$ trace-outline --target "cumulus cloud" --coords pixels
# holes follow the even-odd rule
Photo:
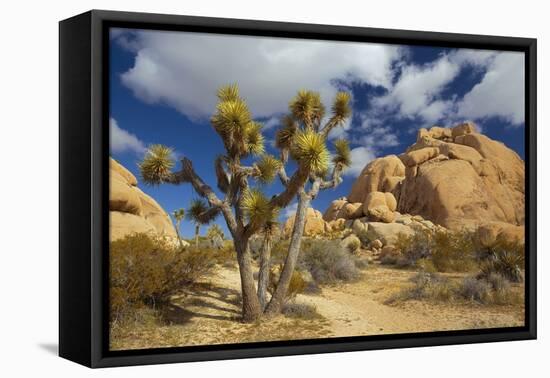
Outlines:
[[[136,53],[133,66],[121,76],[122,81],[139,98],[147,103],[164,103],[192,118],[207,117],[214,109],[216,101],[215,92],[220,85],[237,82],[255,117],[267,117],[286,111],[289,99],[293,97],[298,89],[303,88],[319,91],[328,105],[338,89],[335,79],[345,82],[359,81],[386,88],[390,87],[394,77],[393,64],[403,56],[403,47],[378,44],[237,36],[155,31],[136,31],[131,38],[121,38],[125,47],[130,39],[130,47]]]
[[[359,147],[351,149],[351,159],[352,163],[350,168],[345,171],[344,174],[349,176],[356,177],[360,174],[362,170],[368,163],[376,158],[375,154],[370,148],[363,146]]]
[[[411,64],[402,66],[401,73],[394,84],[386,94],[372,99],[371,103],[374,108],[371,112],[375,115],[384,117],[393,114],[406,119],[419,119],[428,126],[440,120],[455,122],[462,119],[478,120],[493,116],[500,117],[513,124],[523,123],[524,105],[524,72],[523,53],[460,49],[442,55],[433,61],[422,65]],[[447,98],[442,97],[444,90],[455,82],[464,68],[470,66],[484,72],[481,81],[461,98],[454,95]]]
[[[510,52],[500,54],[491,62],[486,73],[480,83],[476,84],[469,93],[468,92],[458,104],[457,116],[475,119],[481,119],[494,116],[499,117],[515,125],[519,125],[524,123],[525,108],[525,95],[524,88],[525,78],[524,53],[514,53]]]
[[[110,148],[112,152],[118,153],[130,151],[140,154],[144,153],[146,150],[144,143],[140,140],[133,134],[124,129],[120,128],[117,122],[114,118],[110,118],[109,124],[110,130]]]

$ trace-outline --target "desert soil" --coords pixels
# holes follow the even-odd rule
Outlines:
[[[110,349],[139,349],[143,348],[281,340],[353,336],[500,327],[521,326],[524,322],[524,306],[491,306],[468,303],[440,303],[412,300],[390,304],[388,300],[410,284],[409,279],[416,272],[386,267],[374,264],[364,271],[363,278],[356,282],[324,287],[319,295],[297,295],[296,302],[315,304],[320,317],[309,319],[290,318],[282,316],[261,323],[247,324],[239,322],[240,306],[240,282],[238,270],[234,268],[219,268],[215,275],[173,298],[172,304],[161,309],[163,321],[137,322],[135,327],[112,328]],[[460,279],[460,274],[448,274],[451,279]]]

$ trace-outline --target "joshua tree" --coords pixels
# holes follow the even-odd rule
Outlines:
[[[211,222],[214,218],[215,214],[208,216],[207,212],[209,208],[207,204],[203,199],[197,199],[193,200],[187,212],[187,219],[194,223],[195,227],[195,247],[198,248],[199,244],[200,226],[205,225]]]
[[[217,236],[219,236],[222,240],[225,236],[224,233],[220,226],[217,224],[212,224],[207,231],[207,237],[212,239],[213,238]]]
[[[300,246],[299,239],[303,232],[305,210],[320,188],[333,187],[339,183],[343,164],[334,164],[332,179],[328,182],[323,178],[329,169],[330,155],[325,143],[328,134],[333,128],[343,124],[349,114],[349,95],[341,92],[336,95],[331,116],[322,129],[320,126],[325,112],[318,93],[301,90],[290,105],[291,116],[285,118],[284,127],[278,132],[277,145],[281,151],[279,159],[265,153],[261,125],[254,121],[246,103],[240,96],[236,85],[219,88],[218,95],[219,102],[210,122],[224,144],[225,152],[214,160],[214,167],[217,178],[217,186],[224,195],[221,199],[201,178],[194,170],[192,162],[187,158],[181,159],[181,170],[173,172],[172,149],[158,145],[151,146],[140,165],[143,181],[150,184],[170,183],[176,185],[188,182],[199,195],[207,201],[197,214],[203,221],[209,221],[221,213],[233,238],[241,279],[243,320],[248,321],[258,319],[263,313],[255,287],[252,271],[252,258],[249,246],[249,239],[264,228],[267,221],[273,218],[278,209],[286,207],[298,194],[299,204],[289,252],[281,276],[281,280],[266,311],[274,313],[280,310],[280,298],[282,290],[286,293],[297,258]],[[260,190],[249,187],[249,178],[261,183],[270,183],[278,175],[285,188],[280,192],[268,199]],[[284,168],[290,156],[296,162],[296,170],[289,176]],[[337,154],[344,150],[350,155],[345,142],[337,142]],[[243,160],[256,156],[252,166],[243,165]],[[310,192],[305,190],[308,180],[312,182]]]
[[[181,239],[180,232],[180,225],[185,216],[185,211],[183,208],[179,208],[181,209],[174,210],[172,214],[175,220],[175,227],[178,240],[181,249],[184,249],[183,243]]]

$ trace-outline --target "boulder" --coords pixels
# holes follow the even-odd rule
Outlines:
[[[359,176],[354,183],[348,198],[349,202],[359,202],[364,203],[366,197],[369,193],[374,191],[389,192],[393,191],[398,184],[405,176],[405,167],[401,160],[395,155],[390,155],[385,157],[376,159],[371,162],[364,168]]]
[[[525,231],[524,226],[517,226],[502,222],[487,222],[479,225],[476,231],[476,236],[481,245],[488,248],[492,247],[502,242],[505,243],[514,243],[525,244]]]
[[[359,237],[363,237],[366,233],[368,228],[368,223],[366,223],[359,219],[355,219],[352,224],[351,226],[353,233],[359,236]]]
[[[340,217],[342,208],[347,204],[348,204],[347,200],[344,198],[339,198],[341,199],[334,200],[330,205],[325,212],[323,216],[323,219],[328,222],[344,217]]]
[[[368,194],[363,204],[363,212],[370,220],[377,221],[381,221],[386,223],[390,223],[394,221],[395,217],[394,212],[397,203],[392,193],[384,193],[375,191]]]
[[[327,222],[332,230],[333,231],[341,231],[345,228],[345,224],[346,220],[342,218]]]
[[[439,155],[439,147],[427,147],[416,150],[400,155],[400,158],[403,162],[405,166],[410,167],[418,165],[423,163]]]
[[[474,123],[470,122],[466,122],[455,126],[451,128],[451,134],[453,138],[464,135],[468,134],[477,133],[477,128]]]
[[[340,212],[342,214],[338,217],[340,218],[349,219],[354,219],[362,217],[363,215],[362,203],[346,203],[348,204],[344,205]]]
[[[394,221],[395,219],[395,214],[385,205],[379,205],[381,206],[376,206],[370,209],[369,210],[368,215],[369,213],[369,218],[370,220],[379,221],[386,223],[390,223]]]
[[[368,227],[367,236],[369,240],[373,240],[378,239],[385,245],[393,245],[396,241],[399,234],[403,234],[406,236],[414,236],[414,231],[411,227],[398,223],[369,222]]]
[[[110,162],[110,182],[109,205],[111,224],[110,240],[115,240],[133,233],[150,232],[159,236],[165,236],[177,240],[177,235],[170,218],[161,206],[151,197],[140,190],[137,186],[137,181],[134,175],[123,166],[111,157]]]
[[[330,231],[330,225],[324,220],[322,215],[319,211],[309,207],[306,212],[306,216],[304,232],[304,236],[309,236],[322,235]],[[283,227],[283,232],[286,237],[288,237],[292,234],[292,230],[294,226],[295,215],[293,215],[288,218]]]

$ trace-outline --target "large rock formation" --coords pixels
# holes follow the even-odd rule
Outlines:
[[[399,218],[401,214],[419,215],[432,222],[450,229],[475,228],[488,222],[497,222],[518,226],[524,225],[525,192],[524,188],[525,168],[524,163],[518,155],[503,144],[478,133],[475,125],[469,122],[450,128],[435,127],[419,130],[416,142],[400,156],[391,155],[374,160],[366,166],[354,184],[347,199],[340,199],[333,202],[325,214],[324,219],[329,222],[339,218],[354,219],[359,216],[346,217],[343,209],[350,204],[363,203],[363,214],[372,217],[380,213],[380,220],[385,222],[392,221],[385,208],[376,208],[382,205],[382,193],[391,194],[385,207],[391,208],[393,196],[397,202],[395,218]]]
[[[155,200],[140,190],[137,186],[137,180],[133,174],[112,158],[110,160],[110,196],[109,200],[110,220],[110,241],[122,238],[129,234],[138,232],[151,233],[177,240],[176,232],[168,215]]]

